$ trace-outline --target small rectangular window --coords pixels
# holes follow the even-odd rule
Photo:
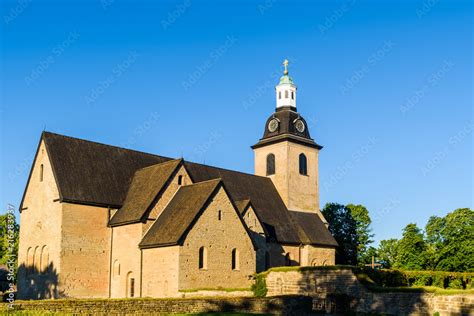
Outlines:
[[[44,165],[42,163],[40,166],[40,182],[43,182],[44,169]]]

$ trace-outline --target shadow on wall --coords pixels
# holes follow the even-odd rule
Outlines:
[[[294,259],[289,253],[285,253],[285,251],[281,245],[263,235],[250,230],[251,239],[252,238],[258,249],[256,253],[256,257],[257,265],[256,272],[259,273],[267,270],[272,267],[289,266],[299,266],[299,262]]]
[[[18,267],[18,299],[46,299],[59,298],[63,297],[58,289],[59,278],[56,269],[52,262],[47,266],[41,270],[34,266],[26,266],[23,264]]]

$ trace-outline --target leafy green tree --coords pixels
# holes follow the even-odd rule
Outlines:
[[[16,222],[15,216],[13,214],[9,222],[9,215],[5,214],[0,216],[0,264],[6,264],[9,258],[9,255],[15,255],[15,260],[18,253],[19,226]],[[9,230],[8,224],[10,227],[13,234],[13,238],[11,241],[8,236]]]
[[[426,239],[428,246],[429,268],[436,270],[449,271],[474,272],[474,211],[468,208],[458,209],[448,214],[444,217],[438,217],[434,216],[430,218],[425,228],[426,235]]]
[[[386,240],[381,240],[377,251],[379,260],[383,267],[383,268],[387,268],[387,269],[392,267],[397,257],[398,245],[398,240],[396,239],[390,239]]]
[[[341,204],[333,203],[327,203],[322,211],[322,212],[329,224],[329,229],[339,245],[336,257],[336,262],[339,264],[347,264],[356,265],[357,263],[358,235],[357,237],[357,224],[352,215],[350,209]]]
[[[405,227],[403,231],[403,235],[402,239],[398,243],[397,250],[397,254],[393,267],[408,270],[424,270],[426,263],[426,246],[423,235],[422,231],[418,228],[416,224],[410,223]]]
[[[368,254],[369,246],[373,241],[372,239],[374,235],[371,232],[371,220],[367,208],[361,205],[348,204],[346,207],[350,210],[352,217],[356,223],[357,243],[357,260],[359,264],[371,263],[371,256],[375,253],[375,248],[370,251],[372,252]]]

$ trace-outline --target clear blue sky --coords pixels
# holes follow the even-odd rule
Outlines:
[[[253,173],[253,154],[250,148],[263,134],[264,122],[274,109],[274,90],[284,57],[290,59],[290,73],[298,86],[298,110],[309,121],[311,136],[324,147],[320,154],[321,202],[357,203],[367,206],[374,220],[373,229],[377,240],[400,236],[405,225],[413,221],[423,227],[430,215],[443,215],[457,208],[472,207],[473,187],[472,149],[473,145],[472,42],[473,9],[470,1],[435,0],[415,1],[290,1],[277,0],[245,1],[140,1],[110,0],[78,1],[2,0],[1,20],[1,204],[4,209],[7,203],[19,204],[40,134],[43,129],[68,135],[172,157],[182,156],[195,161]]]

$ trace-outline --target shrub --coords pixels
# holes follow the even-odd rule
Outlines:
[[[257,274],[255,277],[255,282],[256,283],[252,284],[251,289],[256,297],[265,297],[268,291],[267,287],[266,286],[266,281],[265,279],[266,275],[264,274]]]
[[[463,283],[461,279],[457,278],[452,278],[454,279],[450,279],[448,288],[449,287],[451,289],[463,289]]]
[[[384,287],[424,286],[432,286],[444,289],[448,287],[456,289],[468,289],[472,288],[472,282],[474,278],[474,273],[470,272],[455,272],[433,271],[414,271],[392,270],[383,269],[379,270],[366,269],[362,270],[377,284]]]

